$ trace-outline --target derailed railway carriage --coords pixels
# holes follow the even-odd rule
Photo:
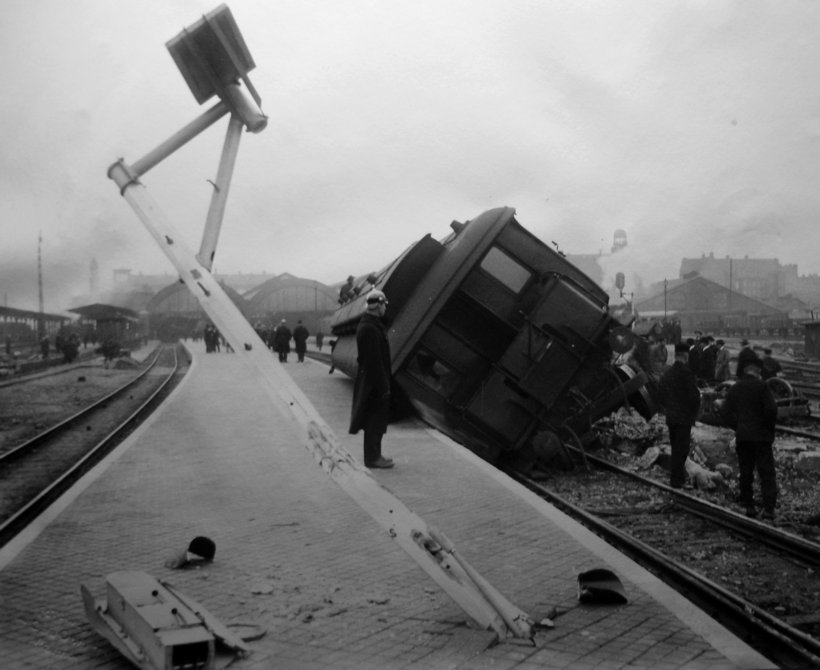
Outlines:
[[[452,232],[439,242],[427,234],[384,269],[359,281],[359,297],[337,309],[332,321],[334,367],[355,378],[357,370],[355,328],[366,308],[365,295],[372,285],[384,291],[389,301],[386,318],[391,349],[394,396],[410,403],[423,419],[493,463],[506,457],[547,458],[550,444],[583,441],[593,422],[628,402],[648,418],[654,410],[643,372],[612,364],[614,356],[631,348],[631,332],[608,314],[608,295],[576,267],[519,225],[513,208],[498,208],[486,212],[466,223],[452,222]]]

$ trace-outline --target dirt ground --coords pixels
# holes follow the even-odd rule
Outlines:
[[[815,541],[820,541],[820,470],[806,469],[800,461],[800,453],[820,450],[820,441],[814,441],[807,438],[778,436],[774,445],[775,459],[779,492],[777,510],[778,524]],[[662,452],[669,449],[668,433],[662,415],[656,415],[649,423],[633,411],[623,409],[596,424],[605,455],[624,467],[641,470],[641,459],[651,447],[659,447]],[[695,493],[715,503],[742,511],[737,502],[737,457],[735,452],[734,432],[727,428],[697,423],[692,431],[692,450],[689,457],[709,471],[720,471],[725,474],[715,479],[713,487],[701,490],[695,489]],[[656,464],[643,473],[668,484],[668,471]],[[759,495],[759,481],[755,480],[755,493]]]
[[[5,452],[76,413],[92,402],[112,392],[134,377],[136,373],[132,367],[119,368],[115,366],[108,369],[99,364],[75,367],[61,373],[7,386],[0,387],[0,453]]]

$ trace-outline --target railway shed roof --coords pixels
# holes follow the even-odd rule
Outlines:
[[[89,305],[73,308],[67,311],[78,314],[85,318],[98,321],[136,320],[138,317],[138,313],[132,309],[99,303],[95,303]]]

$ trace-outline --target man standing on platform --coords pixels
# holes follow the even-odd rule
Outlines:
[[[309,332],[303,324],[301,320],[299,320],[297,325],[294,330],[292,335],[295,345],[295,350],[297,355],[298,361],[303,363],[307,347],[307,340],[309,336]]]
[[[282,319],[280,323],[276,328],[274,332],[274,348],[278,355],[279,362],[285,363],[287,362],[287,358],[290,351],[290,341],[292,337],[292,334],[286,323],[286,319]]]
[[[746,516],[753,517],[757,515],[753,492],[754,471],[757,470],[760,482],[763,511],[762,518],[774,520],[777,495],[776,476],[773,449],[777,411],[776,401],[768,385],[761,377],[761,363],[750,362],[745,365],[742,378],[729,389],[724,407],[724,420],[736,432],[736,451],[738,458],[740,503],[746,507]]]
[[[381,442],[388,425],[390,403],[391,361],[390,350],[383,318],[387,308],[388,302],[384,292],[375,289],[366,295],[367,310],[358,324],[356,333],[358,372],[355,380],[349,432],[355,435],[359,430],[364,429],[364,461],[367,468],[392,468],[394,464],[391,459],[383,457],[381,451]]]
[[[670,483],[671,488],[682,488],[686,481],[685,463],[689,453],[690,446],[691,430],[697,418],[700,407],[700,395],[695,375],[688,365],[689,346],[686,343],[675,345],[675,362],[662,376],[659,382],[659,401],[665,412],[671,448]]]

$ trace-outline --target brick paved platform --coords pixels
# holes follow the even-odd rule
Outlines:
[[[87,623],[80,595],[81,582],[102,596],[105,575],[120,570],[140,570],[169,582],[204,605],[224,623],[250,623],[265,628],[265,636],[250,643],[254,653],[232,664],[237,670],[271,668],[425,668],[440,669],[629,668],[772,668],[771,664],[618,552],[463,449],[415,420],[390,426],[384,452],[398,462],[395,470],[374,472],[374,476],[423,518],[444,531],[465,558],[518,607],[538,621],[556,609],[555,629],[538,632],[534,647],[514,641],[496,642],[493,634],[470,627],[461,609],[313,461],[292,425],[277,416],[264,392],[252,384],[236,354],[207,354],[195,343],[192,369],[162,409],[41,520],[38,529],[0,551],[0,656],[2,668],[125,668],[132,667]],[[361,437],[346,435],[352,381],[317,362],[296,363],[293,356],[286,368],[349,451],[359,458]],[[576,573],[595,567],[609,567],[623,580],[630,603],[620,606],[578,605]],[[163,565],[196,535],[207,535],[217,543],[215,561],[197,569],[171,570]]]

